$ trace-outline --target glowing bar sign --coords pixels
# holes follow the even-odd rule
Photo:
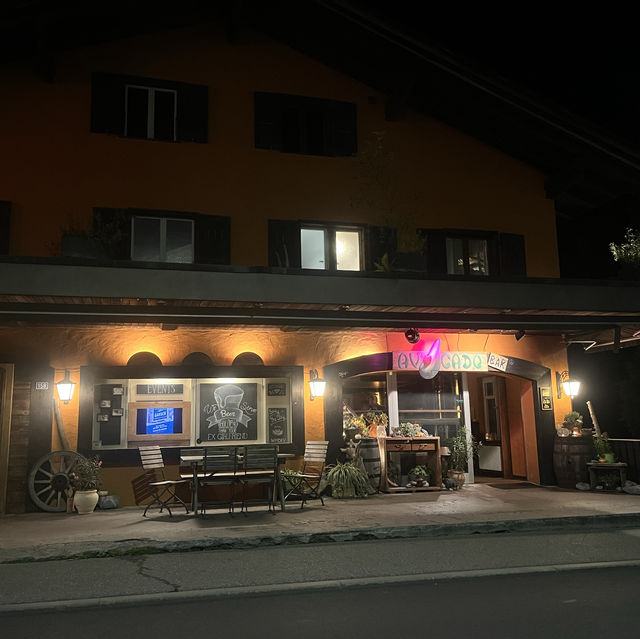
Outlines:
[[[418,371],[425,379],[431,379],[440,371],[450,371],[479,372],[488,371],[488,363],[487,352],[464,352],[460,351],[448,352],[439,352],[439,342],[437,348],[434,343],[428,351],[393,351],[393,370]]]

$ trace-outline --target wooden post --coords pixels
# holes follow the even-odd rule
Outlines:
[[[601,437],[601,433],[597,419],[591,403],[590,401],[587,401],[586,404],[588,408],[594,427],[596,435],[596,437]]]

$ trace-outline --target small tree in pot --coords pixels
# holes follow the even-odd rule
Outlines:
[[[467,438],[467,434],[466,427],[463,426],[454,437],[451,438],[446,442],[450,450],[450,455],[448,477],[456,481],[458,489],[462,488],[465,480],[465,472],[467,469],[467,461],[470,453],[475,457],[483,443],[476,440],[472,434],[470,438],[470,444]]]

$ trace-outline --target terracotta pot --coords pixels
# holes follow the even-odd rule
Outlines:
[[[448,477],[456,482],[458,490],[462,488],[465,482],[465,472],[458,470],[450,469],[448,472]]]
[[[89,514],[93,512],[98,502],[99,498],[98,491],[94,489],[95,490],[79,490],[75,492],[73,501],[75,509],[77,510],[78,514]]]

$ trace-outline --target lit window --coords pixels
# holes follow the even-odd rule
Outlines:
[[[138,261],[168,262],[175,263],[193,263],[194,259],[193,240],[193,221],[180,219],[145,217],[134,217],[132,235],[132,259]]]
[[[489,275],[487,244],[486,239],[447,237],[446,243],[447,261],[447,273],[458,275],[480,275],[485,276]]]
[[[301,266],[306,269],[360,271],[361,267],[361,234],[359,230],[337,230],[332,228],[310,227],[301,229]]]
[[[173,90],[131,85],[127,85],[125,100],[125,130],[124,135],[128,137],[170,141],[175,141],[176,121],[176,111],[177,93]]]

